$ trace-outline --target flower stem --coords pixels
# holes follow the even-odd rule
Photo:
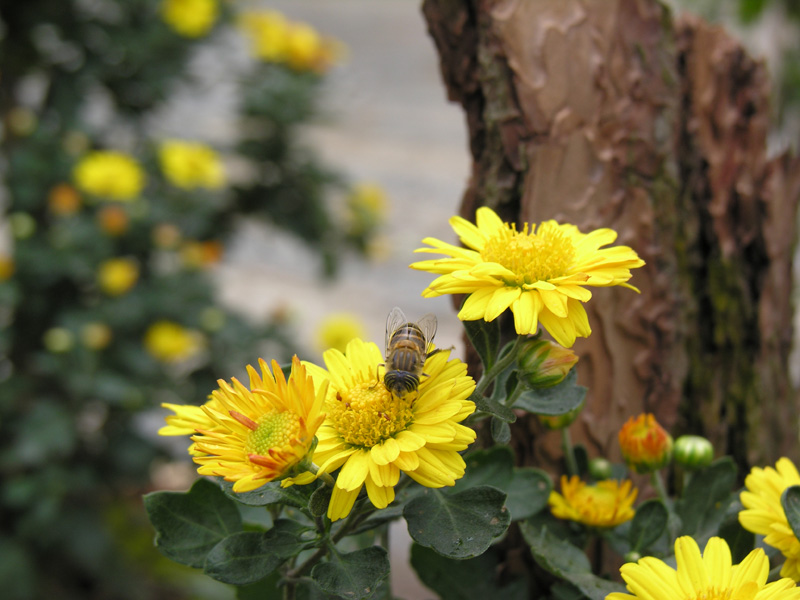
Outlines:
[[[312,463],[309,467],[309,471],[314,474],[319,476],[317,477],[322,480],[327,487],[334,488],[335,481],[331,475],[326,472],[318,474],[319,468],[316,464]]]
[[[562,448],[566,464],[568,475],[572,476],[575,475],[579,475],[579,471],[576,458],[574,452],[574,448],[571,441],[571,437],[568,430],[568,426],[561,429],[562,444]]]
[[[651,473],[651,481],[653,486],[656,490],[660,499],[671,514],[673,511],[672,502],[668,495],[664,486],[660,471],[656,470]]]
[[[507,353],[499,358],[495,364],[483,373],[475,388],[475,392],[482,395],[497,376],[499,375],[515,361],[517,356],[518,350],[521,343],[527,336],[518,336]]]

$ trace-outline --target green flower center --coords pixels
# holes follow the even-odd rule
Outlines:
[[[337,393],[335,400],[328,402],[328,417],[344,441],[351,445],[366,448],[371,448],[406,428],[412,420],[411,400],[417,395],[412,393],[403,400],[397,399],[379,382],[364,382],[349,390]]]
[[[278,411],[262,415],[257,422],[257,428],[248,434],[245,443],[245,453],[263,456],[268,456],[271,448],[281,449],[289,445],[292,440],[298,438],[300,433],[300,424],[297,415],[289,411],[276,412]]]
[[[519,233],[514,225],[503,229],[487,241],[480,253],[484,261],[498,263],[515,274],[515,278],[504,283],[519,286],[540,281],[546,281],[566,275],[574,262],[576,251],[571,239],[557,227],[544,224],[540,227],[538,233],[529,232],[527,222]]]

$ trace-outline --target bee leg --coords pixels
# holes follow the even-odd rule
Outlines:
[[[375,388],[380,382],[379,371],[380,367],[385,367],[385,363],[381,363],[376,366],[376,383],[369,387],[370,391],[371,390]]]

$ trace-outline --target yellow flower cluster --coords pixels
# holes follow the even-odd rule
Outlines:
[[[219,8],[217,0],[164,0],[161,7],[162,18],[167,25],[180,35],[190,38],[200,37],[208,33],[218,18]]]
[[[78,188],[92,195],[118,201],[129,201],[138,197],[145,183],[145,173],[139,164],[132,158],[124,153],[113,151],[97,151],[89,154],[79,161],[73,171],[73,177]]]
[[[203,144],[178,140],[168,140],[161,144],[158,154],[162,171],[168,180],[175,186],[189,190],[198,188],[219,189],[225,184],[225,175],[222,163],[217,153],[209,147]]]
[[[165,320],[161,320],[152,324],[145,333],[144,342],[145,349],[156,359],[166,363],[180,362],[191,358],[198,354],[204,346],[204,339],[201,333],[184,327],[177,323]]]
[[[241,15],[239,22],[240,27],[250,40],[253,55],[261,61],[285,64],[297,72],[311,71],[319,73],[325,72],[342,54],[341,43],[319,35],[312,27],[304,23],[292,22],[279,12],[270,10],[247,11]]]
[[[101,290],[109,296],[120,296],[130,291],[137,281],[139,277],[139,265],[134,259],[128,258],[115,258],[107,260],[100,264],[97,274],[97,280]]]

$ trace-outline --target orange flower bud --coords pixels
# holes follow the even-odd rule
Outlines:
[[[82,203],[80,193],[72,186],[65,183],[61,183],[52,187],[49,192],[47,197],[49,211],[56,215],[63,216],[68,216],[74,214],[79,211]]]
[[[100,228],[106,233],[111,236],[118,236],[123,234],[128,229],[129,219],[127,212],[121,207],[113,205],[108,205],[99,210],[96,217]]]
[[[624,459],[630,468],[639,473],[649,473],[662,468],[668,464],[671,459],[673,444],[672,438],[658,423],[653,415],[649,413],[642,413],[636,418],[632,417],[625,423],[619,433],[619,441]]]

